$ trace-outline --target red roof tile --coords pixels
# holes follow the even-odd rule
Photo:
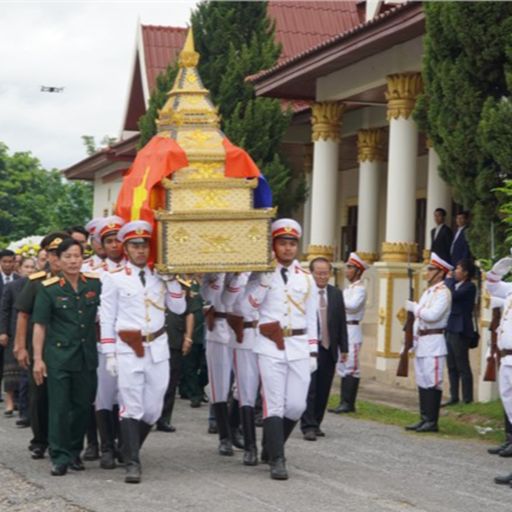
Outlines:
[[[268,14],[276,22],[276,38],[282,45],[282,52],[278,62],[286,60],[303,51],[354,27],[360,23],[357,7],[355,2],[331,1],[269,1],[268,6]],[[180,51],[184,44],[187,28],[146,25],[142,25],[142,33],[145,63],[149,90],[152,91],[156,83],[156,77],[167,68],[170,63],[176,60]]]

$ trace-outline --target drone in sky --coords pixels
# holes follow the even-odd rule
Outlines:
[[[64,91],[64,87],[46,86],[41,86],[40,92],[58,93],[62,93]]]

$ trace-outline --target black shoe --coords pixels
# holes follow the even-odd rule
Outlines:
[[[441,404],[441,407],[446,407],[458,404],[459,403],[459,399],[457,399],[451,398],[451,399]]]
[[[288,473],[287,471],[284,457],[278,457],[271,463],[271,467],[270,472],[271,479],[280,480],[288,480]]]
[[[156,428],[157,431],[172,433],[176,431],[176,428],[170,424],[165,422],[160,422],[162,423],[157,423]]]
[[[208,426],[208,434],[217,434],[218,432],[217,426],[215,422],[210,422]]]
[[[254,419],[255,419],[254,408],[250,406],[243,406],[240,410],[244,440],[244,447],[243,464],[249,466],[254,466],[258,464],[256,441],[256,433]]]
[[[69,465],[69,468],[75,471],[81,471],[85,470],[85,467],[81,459],[78,456],[74,459],[73,459]]]
[[[223,456],[232,456],[235,454],[234,453],[231,441],[229,439],[225,438],[220,440],[218,450],[219,454]]]
[[[497,455],[512,444],[507,441],[501,445],[495,447],[489,448],[488,448],[487,452],[492,455]]]
[[[406,431],[417,431],[417,429],[423,426],[426,421],[425,419],[421,419],[420,421],[414,424],[408,425],[404,427]]]
[[[12,417],[14,414],[14,410],[5,410],[4,412],[4,416],[8,417]]]
[[[509,444],[499,452],[499,456],[502,457],[512,457],[512,444]]]
[[[416,429],[416,432],[421,433],[434,432],[438,432],[439,430],[437,423],[432,421],[426,421],[421,426]]]
[[[243,458],[243,464],[249,466],[254,466],[258,465],[258,462],[257,451],[256,447],[253,447],[249,449],[244,451]]]
[[[141,479],[141,468],[139,463],[131,462],[126,465],[125,483],[140,483]]]
[[[83,459],[87,461],[92,461],[99,460],[100,457],[99,452],[99,446],[96,444],[89,444],[86,448],[83,454]]]
[[[31,458],[35,460],[44,459],[45,455],[45,449],[40,447],[35,447],[31,449]]]
[[[201,407],[201,403],[202,403],[201,399],[195,399],[190,402],[190,407],[193,408],[197,408]]]
[[[100,467],[107,470],[114,469],[116,468],[116,464],[115,455],[114,451],[109,450],[102,453],[101,456],[100,463]]]
[[[305,432],[304,431],[303,438],[304,440],[311,441],[315,441],[318,439],[314,430],[309,430]]]
[[[325,437],[325,433],[319,428],[317,428],[316,430],[315,428],[315,433],[317,437]]]
[[[28,418],[24,418],[24,417],[16,421],[16,426],[18,426],[20,428],[25,428],[30,426],[30,421]]]
[[[510,485],[512,482],[512,473],[509,473],[511,474],[500,476],[498,476],[494,478],[494,482],[497,484],[502,485]]]
[[[239,449],[240,449],[244,450],[245,446],[242,434],[239,428],[237,428],[231,431],[231,441],[233,446]]]
[[[329,413],[330,412],[337,414],[348,413],[355,412],[355,407],[352,406],[346,402],[342,402],[339,406],[333,409],[329,409]]]
[[[54,476],[62,476],[66,475],[67,471],[68,468],[66,464],[62,464],[56,465],[58,464],[52,464],[51,471],[51,475]]]

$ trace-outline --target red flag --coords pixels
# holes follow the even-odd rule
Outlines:
[[[225,169],[225,177],[242,178],[252,178],[260,176],[260,171],[248,153],[241,148],[234,145],[226,138],[223,138],[223,144],[226,152]]]
[[[116,214],[127,221],[141,219],[154,223],[153,208],[164,205],[157,198],[163,197],[156,186],[160,184],[161,180],[179,169],[188,166],[188,160],[184,151],[173,139],[161,137],[157,135],[152,138],[137,155],[128,173],[123,179],[116,206]]]

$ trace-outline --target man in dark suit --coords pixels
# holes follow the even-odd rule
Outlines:
[[[462,396],[465,403],[473,402],[473,378],[470,366],[469,355],[469,341],[475,334],[475,327],[473,323],[473,312],[476,294],[476,286],[471,280],[475,274],[475,267],[472,261],[468,259],[461,259],[453,272],[454,277],[447,279],[446,284],[452,293],[452,306],[446,330],[446,337],[448,353],[447,358],[447,363],[450,385],[450,400],[442,406],[452,405],[459,402],[459,379],[462,384]]]
[[[0,302],[2,297],[5,285],[20,277],[14,272],[15,266],[15,253],[11,250],[5,249],[0,251]],[[4,401],[1,397],[1,386],[3,377],[4,359],[4,347],[0,345],[0,401]]]
[[[439,256],[445,261],[450,262],[450,251],[453,239],[453,231],[445,224],[446,218],[446,211],[442,208],[437,208],[434,212],[434,219],[437,226],[431,230],[431,251]]]
[[[332,268],[331,263],[325,258],[320,257],[311,261],[310,269],[318,288],[319,295],[318,314],[319,337],[318,352],[318,368],[312,375],[307,400],[307,407],[301,418],[301,428],[305,440],[315,441],[318,436],[322,437],[325,435],[320,428],[328,401],[336,364],[340,353],[344,354],[348,353],[348,341],[345,310],[343,294],[337,287],[328,284]]]
[[[464,211],[456,215],[457,230],[454,236],[450,251],[451,265],[456,266],[461,259],[473,259],[466,237],[466,230],[468,226],[469,218],[469,211]]]

